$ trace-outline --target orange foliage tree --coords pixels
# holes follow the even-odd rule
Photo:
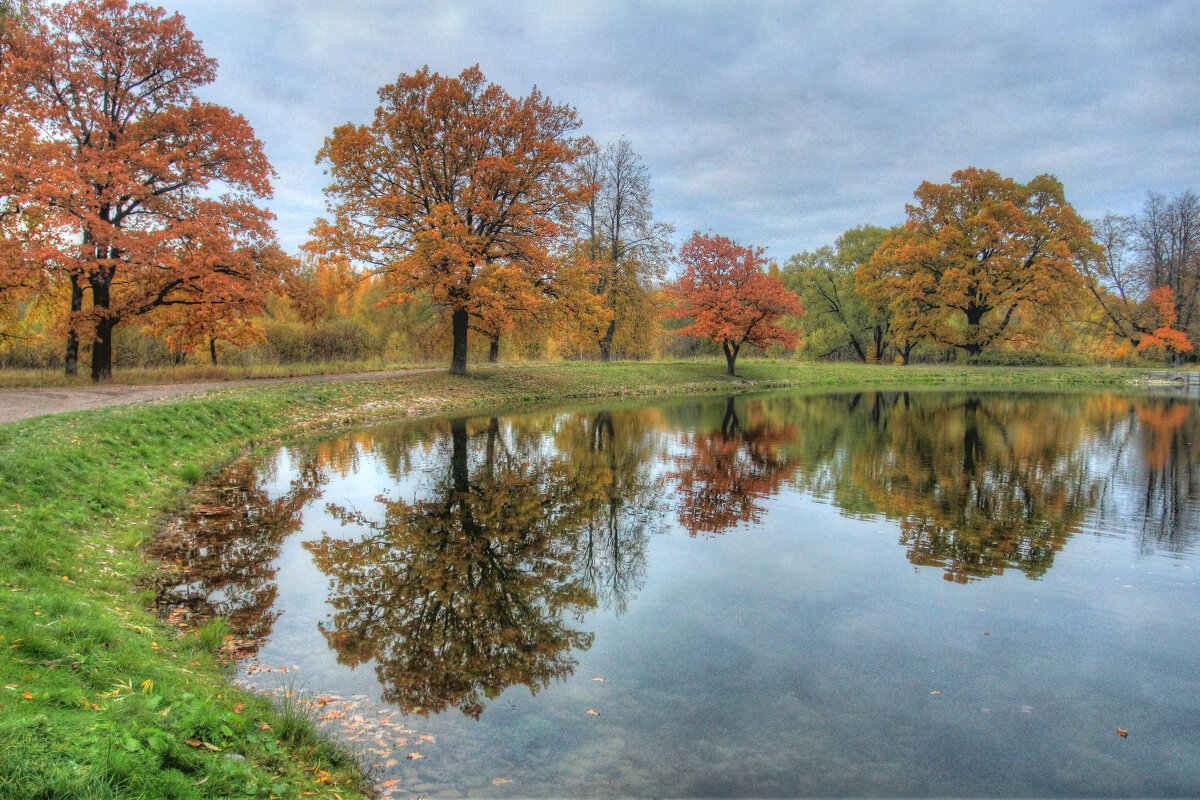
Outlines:
[[[23,338],[24,324],[32,309],[45,311],[52,286],[49,272],[42,266],[47,256],[40,246],[55,236],[54,218],[43,209],[29,203],[27,199],[27,177],[34,158],[33,151],[38,135],[31,114],[24,82],[14,75],[12,52],[14,42],[20,34],[20,21],[7,4],[0,4],[0,348],[8,347]]]
[[[691,324],[676,331],[676,335],[706,338],[722,345],[727,362],[728,374],[733,376],[737,357],[743,344],[765,347],[773,344],[795,347],[798,341],[797,332],[777,324],[784,315],[799,315],[802,311],[796,295],[785,289],[780,278],[765,271],[768,263],[762,254],[764,249],[743,247],[721,235],[706,236],[696,231],[680,249],[680,259],[685,269],[677,283],[668,289],[668,296],[676,302],[667,312],[673,318],[693,320]]]
[[[35,8],[14,32],[4,77],[20,86],[39,134],[21,176],[23,202],[56,215],[62,228],[46,261],[70,291],[67,370],[74,373],[80,342],[92,341],[92,378],[98,381],[112,376],[112,333],[118,323],[142,317],[163,306],[260,305],[279,274],[269,213],[254,203],[270,196],[271,169],[248,122],[227,108],[199,101],[194,92],[214,79],[216,67],[178,14],[124,0],[77,1]]]
[[[903,231],[883,243],[868,263],[859,267],[856,280],[860,292],[872,302],[893,309],[895,331],[904,338],[933,340],[975,356],[1004,337],[1018,317],[1059,319],[1083,287],[1076,265],[1096,252],[1090,226],[1065,202],[1062,184],[1051,175],[1041,175],[1025,186],[991,171],[971,168],[954,173],[950,184],[923,183],[915,193],[917,204],[907,206],[908,219]]]
[[[1192,344],[1185,331],[1181,329],[1175,294],[1171,287],[1160,282],[1173,276],[1155,272],[1153,258],[1150,265],[1140,264],[1128,257],[1132,247],[1153,253],[1149,242],[1135,242],[1146,226],[1139,226],[1137,219],[1108,213],[1098,220],[1095,227],[1102,250],[1082,264],[1082,271],[1095,303],[1092,323],[1104,336],[1100,352],[1113,357],[1124,357],[1134,351],[1161,350],[1174,355],[1192,350]]]
[[[1174,294],[1168,286],[1160,286],[1150,291],[1147,299],[1154,311],[1155,329],[1142,335],[1137,345],[1137,351],[1142,352],[1151,347],[1157,347],[1169,352],[1180,353],[1191,351],[1193,346],[1186,334],[1174,327],[1178,322],[1178,315],[1175,307]]]
[[[590,190],[575,168],[577,159],[594,149],[591,140],[570,135],[580,126],[573,108],[553,103],[535,89],[526,98],[513,98],[473,67],[450,79],[425,68],[378,90],[381,101],[371,125],[342,125],[327,139],[317,158],[328,164],[332,182],[326,190],[332,220],[318,219],[310,248],[317,253],[342,255],[388,276],[400,301],[422,294],[450,312],[453,333],[452,374],[465,374],[470,317],[498,335],[515,316],[545,302],[545,291],[556,264],[550,249]]]

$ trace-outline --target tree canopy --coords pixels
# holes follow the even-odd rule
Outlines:
[[[1020,316],[1059,320],[1083,288],[1077,265],[1096,254],[1090,227],[1064,199],[1062,184],[1051,175],[1042,175],[1023,185],[989,170],[971,168],[955,172],[949,184],[923,183],[915,193],[917,204],[907,206],[908,219],[902,231],[882,244],[870,261],[856,272],[858,287],[864,296],[894,312],[894,326],[901,337],[926,338],[976,355],[1001,340]]]
[[[444,77],[425,68],[379,89],[380,104],[370,125],[342,125],[327,139],[317,158],[327,164],[332,181],[326,191],[331,219],[317,220],[312,248],[323,255],[347,258],[388,276],[394,288],[393,298],[401,302],[423,292],[451,315],[453,330],[452,373],[466,374],[468,321],[474,316],[490,329],[501,329],[542,302],[555,268],[552,247],[592,188],[577,171],[576,162],[594,148],[589,138],[572,136],[580,124],[572,108],[554,103],[535,88],[526,98],[514,98],[472,66],[457,77]]]
[[[70,286],[67,371],[75,370],[78,342],[92,342],[92,377],[98,380],[112,376],[112,331],[119,322],[145,316],[163,306],[233,305],[259,311],[266,291],[289,264],[276,247],[269,213],[254,203],[271,195],[271,168],[247,120],[224,107],[200,101],[195,91],[215,79],[216,67],[177,14],[123,0],[76,1],[36,8],[11,29],[2,77],[6,97],[19,93],[17,102],[36,136],[24,142],[30,158],[4,153],[8,187],[23,208],[37,209],[55,232],[42,240],[35,256],[54,281]]]
[[[785,289],[780,278],[765,271],[768,264],[761,248],[744,247],[723,236],[702,234],[695,232],[680,250],[680,259],[685,271],[667,294],[677,303],[667,312],[676,318],[692,320],[691,324],[677,331],[677,335],[707,338],[721,345],[727,361],[728,374],[733,375],[738,354],[744,344],[766,347],[774,343],[793,348],[798,340],[797,332],[778,324],[784,316],[801,314],[801,308],[795,295]]]

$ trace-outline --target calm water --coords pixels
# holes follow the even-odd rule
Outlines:
[[[644,408],[485,417],[379,427],[296,443],[257,464],[239,467],[159,545],[161,555],[189,566],[189,580],[167,602],[225,612],[246,642],[240,678],[266,692],[293,681],[313,698],[313,712],[374,764],[390,796],[1175,796],[1200,794],[1200,407],[1182,398],[1099,395],[925,393],[708,398]]]

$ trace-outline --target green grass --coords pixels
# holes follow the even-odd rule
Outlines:
[[[438,372],[384,380],[301,382],[224,389],[190,399],[39,418],[0,426],[0,798],[197,798],[362,796],[361,776],[351,758],[318,738],[295,706],[280,707],[231,687],[215,654],[225,634],[219,622],[183,636],[154,616],[149,592],[136,590],[151,576],[139,546],[159,529],[169,513],[187,502],[187,491],[211,471],[249,449],[300,431],[378,418],[595,398],[804,387],[1121,385],[1140,378],[1142,372],[1097,368],[895,368],[743,360],[734,379],[716,362],[581,364],[477,368],[465,379]]]

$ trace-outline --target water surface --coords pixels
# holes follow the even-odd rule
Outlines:
[[[264,691],[294,680],[314,698],[313,712],[373,763],[392,796],[1183,796],[1200,794],[1200,595],[1196,579],[1200,508],[1200,409],[1187,399],[1149,396],[895,392],[704,399],[648,407],[487,417],[382,426],[294,443],[256,464],[241,465],[160,544],[161,554],[186,566],[188,578],[166,601],[227,613],[246,642],[240,677]]]

